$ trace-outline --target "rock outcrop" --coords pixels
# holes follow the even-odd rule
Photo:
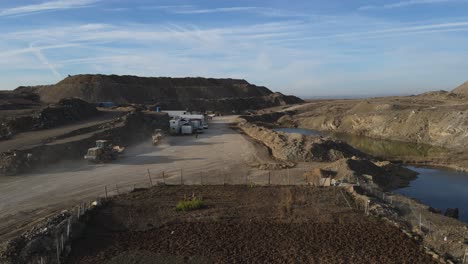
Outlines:
[[[332,140],[328,138],[310,136],[306,136],[299,134],[293,134],[273,131],[273,130],[247,122],[245,119],[240,119],[238,126],[242,131],[254,139],[262,143],[270,149],[273,156],[278,159],[298,162],[307,161],[333,161],[345,158],[356,156],[362,157],[366,155],[353,148],[344,142]]]
[[[293,122],[289,120],[282,125],[332,132],[345,133],[374,138],[423,144],[453,149],[466,149],[468,145],[468,125],[466,121],[468,117],[468,105],[465,98],[461,96],[454,96],[450,93],[439,93],[434,93],[415,96],[395,97],[348,100],[327,100],[314,102],[296,109],[296,113],[292,116]]]

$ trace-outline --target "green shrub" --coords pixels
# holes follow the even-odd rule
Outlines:
[[[176,211],[189,211],[199,209],[204,207],[205,205],[202,199],[194,197],[193,199],[189,200],[181,201],[177,203],[176,207]]]

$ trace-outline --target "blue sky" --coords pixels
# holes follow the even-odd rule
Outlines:
[[[22,85],[52,84],[69,75],[84,73],[124,74],[146,76],[193,76],[242,78],[259,85],[264,85],[274,90],[301,96],[373,95],[408,94],[439,89],[451,89],[468,79],[468,0],[363,0],[323,1],[305,0],[301,1],[207,0],[194,1],[66,0],[0,0],[0,89],[12,89]]]

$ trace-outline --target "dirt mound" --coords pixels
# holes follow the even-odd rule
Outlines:
[[[83,120],[97,114],[98,112],[94,106],[80,99],[73,98],[61,99],[57,104],[56,104],[41,108],[26,114],[21,115],[12,113],[13,115],[0,118],[0,140],[9,138],[20,132],[51,128],[77,121]]]
[[[308,161],[334,161],[339,159],[353,157],[353,156],[364,157],[364,154],[345,143],[340,141],[336,141],[329,138],[318,137],[314,136],[305,136],[300,134],[277,132],[267,128],[250,123],[241,118],[239,120],[238,126],[241,130],[254,139],[261,142],[270,149],[273,156],[281,160],[285,160],[297,162]]]
[[[465,82],[451,91],[452,93],[459,94],[468,94],[468,81]]]
[[[146,103],[150,101],[170,100],[183,101],[198,98],[208,99],[241,97],[239,98],[265,96],[273,93],[265,87],[257,86],[251,84],[244,80],[232,79],[192,78],[145,77],[109,75],[77,75],[68,77],[54,85],[48,86],[41,86],[29,88],[38,93],[44,102],[56,102],[63,98],[72,97],[80,98],[89,102],[97,102],[110,101],[118,103]],[[25,86],[18,89],[25,90]]]
[[[117,104],[148,104],[159,106],[163,109],[186,109],[198,111],[240,112],[244,110],[265,108],[289,104],[302,103],[302,99],[292,96],[286,96],[280,93],[274,93],[265,87],[251,84],[244,80],[238,79],[218,79],[197,77],[193,78],[145,77],[109,75],[78,75],[68,77],[54,85],[27,87],[19,87],[14,92],[33,93],[38,94],[43,102],[54,103],[64,98],[73,97],[79,98],[92,103],[105,102],[113,102]]]
[[[382,188],[388,190],[400,187],[405,186],[418,175],[417,173],[399,165],[388,162],[376,162],[364,159],[358,159],[340,159],[330,164],[324,165],[321,169],[330,173],[335,180],[351,182],[368,181],[378,184]]]
[[[10,110],[19,109],[32,108],[37,107],[41,105],[38,95],[32,92],[28,91],[20,91],[16,92],[10,91],[0,91],[0,110]]]

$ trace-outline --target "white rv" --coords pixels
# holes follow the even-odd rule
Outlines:
[[[180,119],[172,119],[168,122],[170,122],[170,133],[173,134],[180,134],[180,127],[181,129],[180,123]]]
[[[162,111],[168,114],[170,118],[175,118],[180,117],[184,115],[189,115],[192,113],[187,111],[181,110],[168,110],[166,111]]]
[[[195,115],[189,114],[191,115],[184,115],[180,116],[181,118],[185,120],[189,120],[192,124],[195,131],[202,132],[204,128],[205,129],[208,128],[207,122],[204,115],[198,114],[199,115]]]

